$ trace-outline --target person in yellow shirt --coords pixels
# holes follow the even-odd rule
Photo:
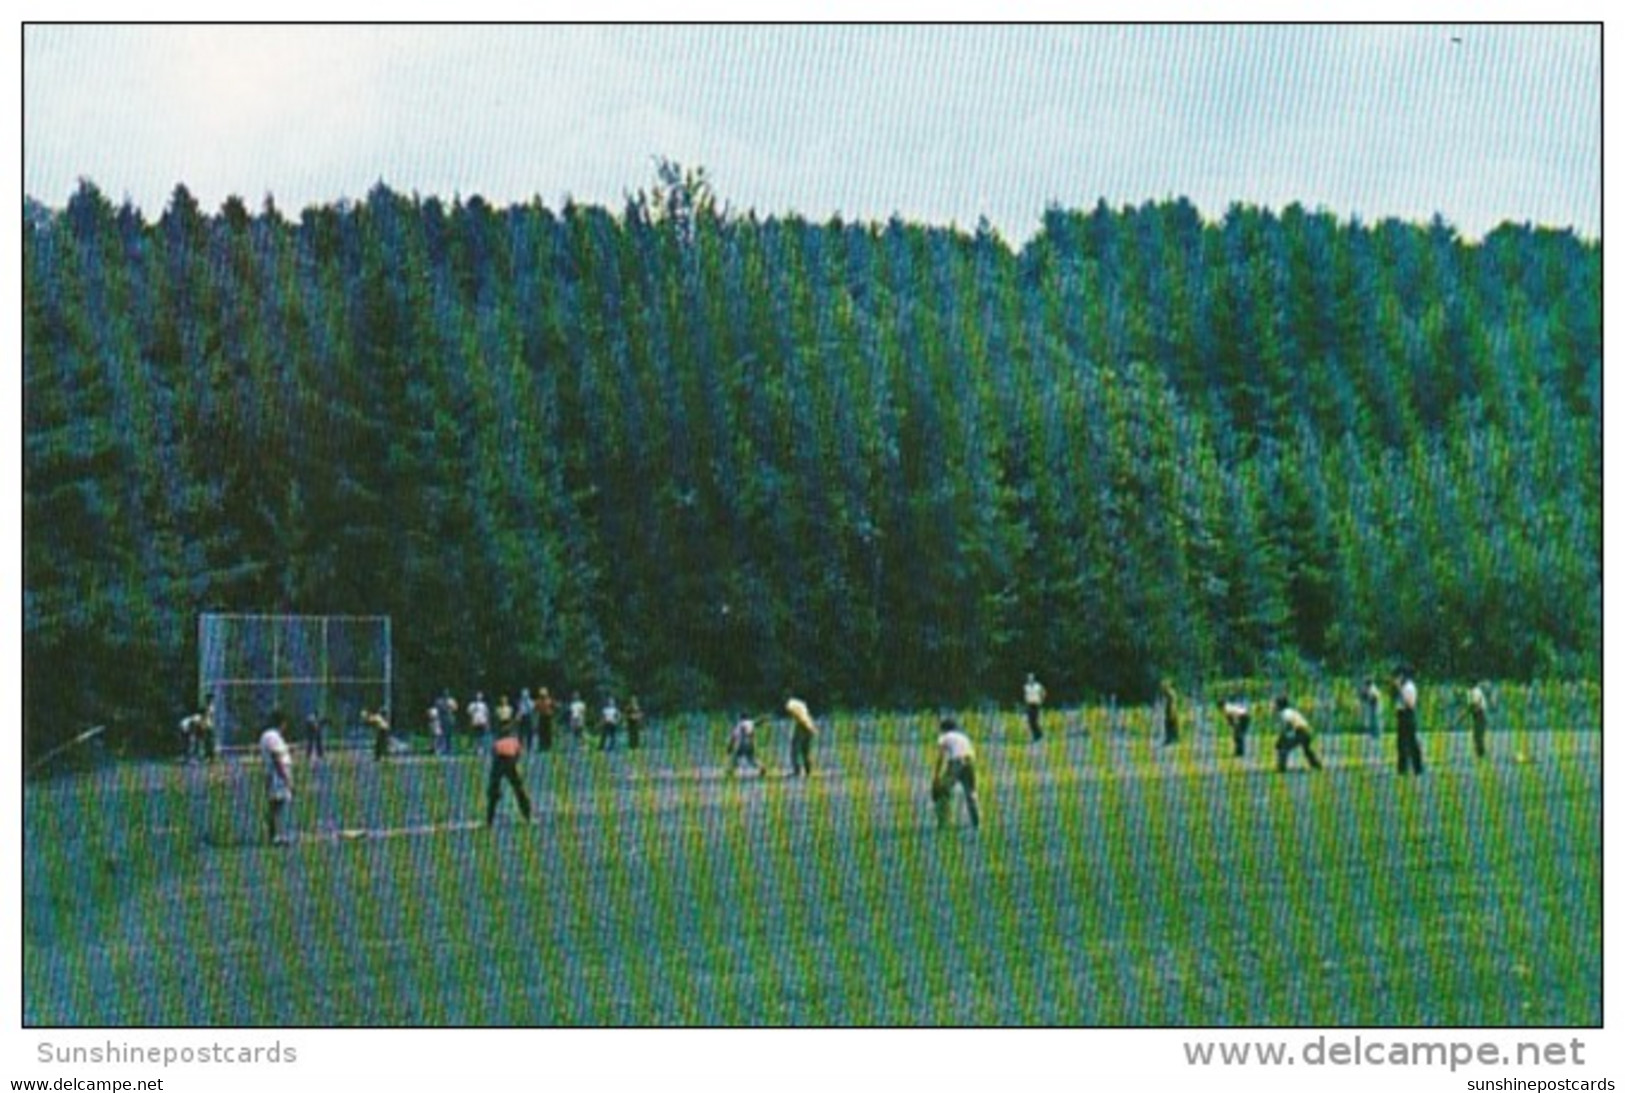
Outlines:
[[[785,702],[785,710],[793,724],[790,751],[792,777],[800,775],[810,777],[812,772],[811,757],[812,741],[819,731],[806,703],[798,698],[790,697]]]
[[[1294,750],[1301,747],[1310,768],[1317,771],[1323,768],[1313,749],[1311,729],[1307,720],[1292,704],[1287,696],[1281,695],[1274,701],[1281,728],[1276,744],[1278,772],[1286,772],[1289,754]]]
[[[383,761],[389,753],[391,728],[389,722],[387,708],[382,708],[375,712],[365,709],[361,710],[361,722],[367,727],[373,730],[374,736],[373,757],[375,761]]]

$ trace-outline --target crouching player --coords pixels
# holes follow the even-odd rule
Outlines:
[[[1237,695],[1220,702],[1221,712],[1230,730],[1233,743],[1233,756],[1239,758],[1244,757],[1246,737],[1251,725],[1251,713],[1249,705]]]
[[[1276,744],[1278,772],[1285,772],[1289,755],[1295,749],[1301,747],[1309,766],[1315,770],[1321,770],[1321,764],[1312,747],[1312,734],[1306,718],[1293,707],[1287,696],[1283,695],[1276,698],[1275,705],[1281,725],[1281,729]]]
[[[946,827],[951,814],[954,785],[962,786],[972,828],[979,828],[980,813],[976,790],[974,746],[952,718],[941,721],[933,772],[931,795],[935,806],[939,828]]]
[[[749,716],[742,714],[731,731],[728,742],[729,777],[736,775],[740,763],[747,762],[754,767],[759,775],[765,777],[767,773],[766,769],[757,758],[755,744],[755,723]]]
[[[505,780],[512,788],[525,822],[529,823],[533,817],[531,803],[520,776],[518,766],[522,748],[516,724],[510,719],[492,746],[492,760],[487,790],[487,811],[486,826],[491,827],[494,823],[496,811],[501,796],[502,784]]]

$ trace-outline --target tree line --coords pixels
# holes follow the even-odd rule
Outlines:
[[[391,614],[400,704],[482,680],[632,688],[648,705],[690,709],[801,690],[828,707],[1009,700],[1027,670],[1039,671],[1057,699],[1147,695],[1157,681],[1280,673],[1285,665],[1359,674],[1402,657],[1432,677],[1598,677],[1601,634],[1601,255],[1598,241],[1510,223],[1471,243],[1443,222],[1365,224],[1321,211],[1236,205],[1209,221],[1185,200],[1047,211],[1034,238],[1015,248],[992,229],[741,214],[719,201],[705,174],[661,162],[658,183],[615,208],[407,196],[379,184],[363,200],[308,207],[296,218],[232,198],[211,215],[180,185],[155,223],[84,181],[60,210],[29,200],[23,214],[25,740],[38,746],[97,721],[166,726],[195,686],[199,611]]]

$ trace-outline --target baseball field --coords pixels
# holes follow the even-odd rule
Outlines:
[[[788,733],[776,723],[761,738],[771,775],[727,777],[722,718],[656,719],[642,751],[601,753],[571,743],[521,761],[538,820],[524,826],[510,797],[484,828],[486,761],[480,755],[372,757],[352,751],[313,765],[297,753],[292,845],[265,845],[263,768],[257,755],[224,756],[213,763],[126,762],[28,783],[24,801],[24,1022],[44,1026],[547,1026],[768,1025],[1371,1026],[1592,1025],[1601,1022],[1601,737],[1596,724],[1496,735],[1480,761],[1463,731],[1425,734],[1426,775],[1402,779],[1393,771],[1393,736],[1319,735],[1325,770],[1275,773],[1271,731],[1256,731],[1240,760],[1216,726],[1197,722],[1178,746],[1161,747],[1153,727],[1074,710],[1054,715],[1045,740],[1031,744],[1018,715],[1005,711],[961,715],[976,745],[984,823],[973,832],[958,802],[953,826],[938,831],[927,795],[934,716],[827,717],[812,780],[786,778]]]

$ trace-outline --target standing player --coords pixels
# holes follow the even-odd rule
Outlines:
[[[587,705],[578,692],[574,692],[568,707],[569,727],[577,747],[581,746],[586,729]]]
[[[520,776],[518,766],[523,747],[511,720],[494,742],[491,749],[491,765],[487,789],[487,810],[486,827],[493,826],[497,807],[501,796],[502,784],[505,780],[513,790],[525,823],[531,822],[532,814],[531,803]]]
[[[431,753],[436,756],[442,756],[446,755],[445,746],[445,732],[440,705],[438,701],[433,701],[426,711],[426,721],[431,743]]]
[[[435,703],[444,737],[444,755],[449,756],[453,753],[457,724],[457,716],[459,705],[448,689],[444,689]]]
[[[1221,712],[1230,729],[1234,747],[1233,756],[1239,758],[1244,757],[1246,736],[1250,728],[1251,716],[1249,704],[1238,696],[1234,695],[1220,703]]]
[[[537,697],[538,749],[542,751],[550,751],[552,747],[556,708],[556,703],[548,688],[544,686],[539,688]]]
[[[1030,735],[1033,742],[1041,741],[1043,735],[1040,722],[1042,708],[1047,696],[1046,690],[1033,673],[1028,672],[1023,688],[1023,699]]]
[[[202,746],[202,754],[209,762],[215,758],[216,745],[215,730],[215,709],[216,699],[214,693],[206,695],[202,711],[202,721],[200,727]]]
[[[1311,729],[1305,717],[1295,709],[1287,696],[1281,695],[1274,702],[1281,725],[1281,730],[1276,742],[1278,772],[1286,772],[1289,754],[1300,746],[1311,769],[1319,771],[1322,767],[1313,749]]]
[[[291,753],[283,735],[286,723],[283,713],[279,709],[272,712],[269,726],[262,732],[259,742],[260,751],[267,765],[267,808],[266,819],[269,842],[273,845],[285,844],[289,838],[281,831],[283,814],[292,800],[293,784],[291,769]]]
[[[1411,668],[1402,665],[1397,671],[1394,679],[1398,770],[1401,776],[1413,772],[1418,776],[1423,773],[1423,763],[1419,740],[1418,711],[1418,693]]]
[[[641,708],[638,698],[634,695],[629,698],[628,705],[625,714],[628,736],[628,746],[630,750],[638,750],[641,745],[641,737],[644,721],[644,713]]]
[[[1373,738],[1380,736],[1380,715],[1381,693],[1374,678],[1367,677],[1359,695],[1363,710],[1365,732]]]
[[[324,720],[313,710],[306,718],[305,727],[305,740],[307,760],[313,763],[318,759],[325,759]]]
[[[1170,680],[1163,678],[1160,687],[1163,705],[1164,736],[1163,745],[1171,745],[1179,741],[1179,723],[1177,693]]]
[[[755,736],[756,728],[754,720],[742,712],[730,733],[728,741],[729,778],[735,775],[740,764],[747,762],[756,770],[759,776],[766,777],[767,771],[757,757],[755,745]]]
[[[953,792],[956,785],[963,788],[967,808],[972,828],[979,828],[980,814],[976,788],[974,746],[952,718],[941,720],[936,746],[936,755],[932,773],[931,792],[939,829],[947,826],[951,813]]]
[[[613,697],[608,696],[601,710],[599,727],[600,739],[599,751],[615,750],[621,718],[621,713]]]
[[[477,692],[474,698],[468,705],[469,730],[476,739],[480,750],[487,750],[491,744],[491,712],[482,692]]]
[[[507,695],[503,694],[499,698],[494,711],[496,726],[496,734],[499,738],[511,731],[515,731],[515,711]]]
[[[516,712],[523,741],[532,748],[536,747],[537,721],[537,706],[528,687],[521,689],[520,696]]]
[[[1468,706],[1473,744],[1476,757],[1481,760],[1487,757],[1487,739],[1488,683],[1481,681],[1472,688],[1468,695]]]
[[[818,733],[818,728],[806,703],[798,698],[788,697],[785,704],[785,709],[793,723],[790,753],[792,777],[800,775],[810,777],[812,771],[810,758],[813,739]]]

